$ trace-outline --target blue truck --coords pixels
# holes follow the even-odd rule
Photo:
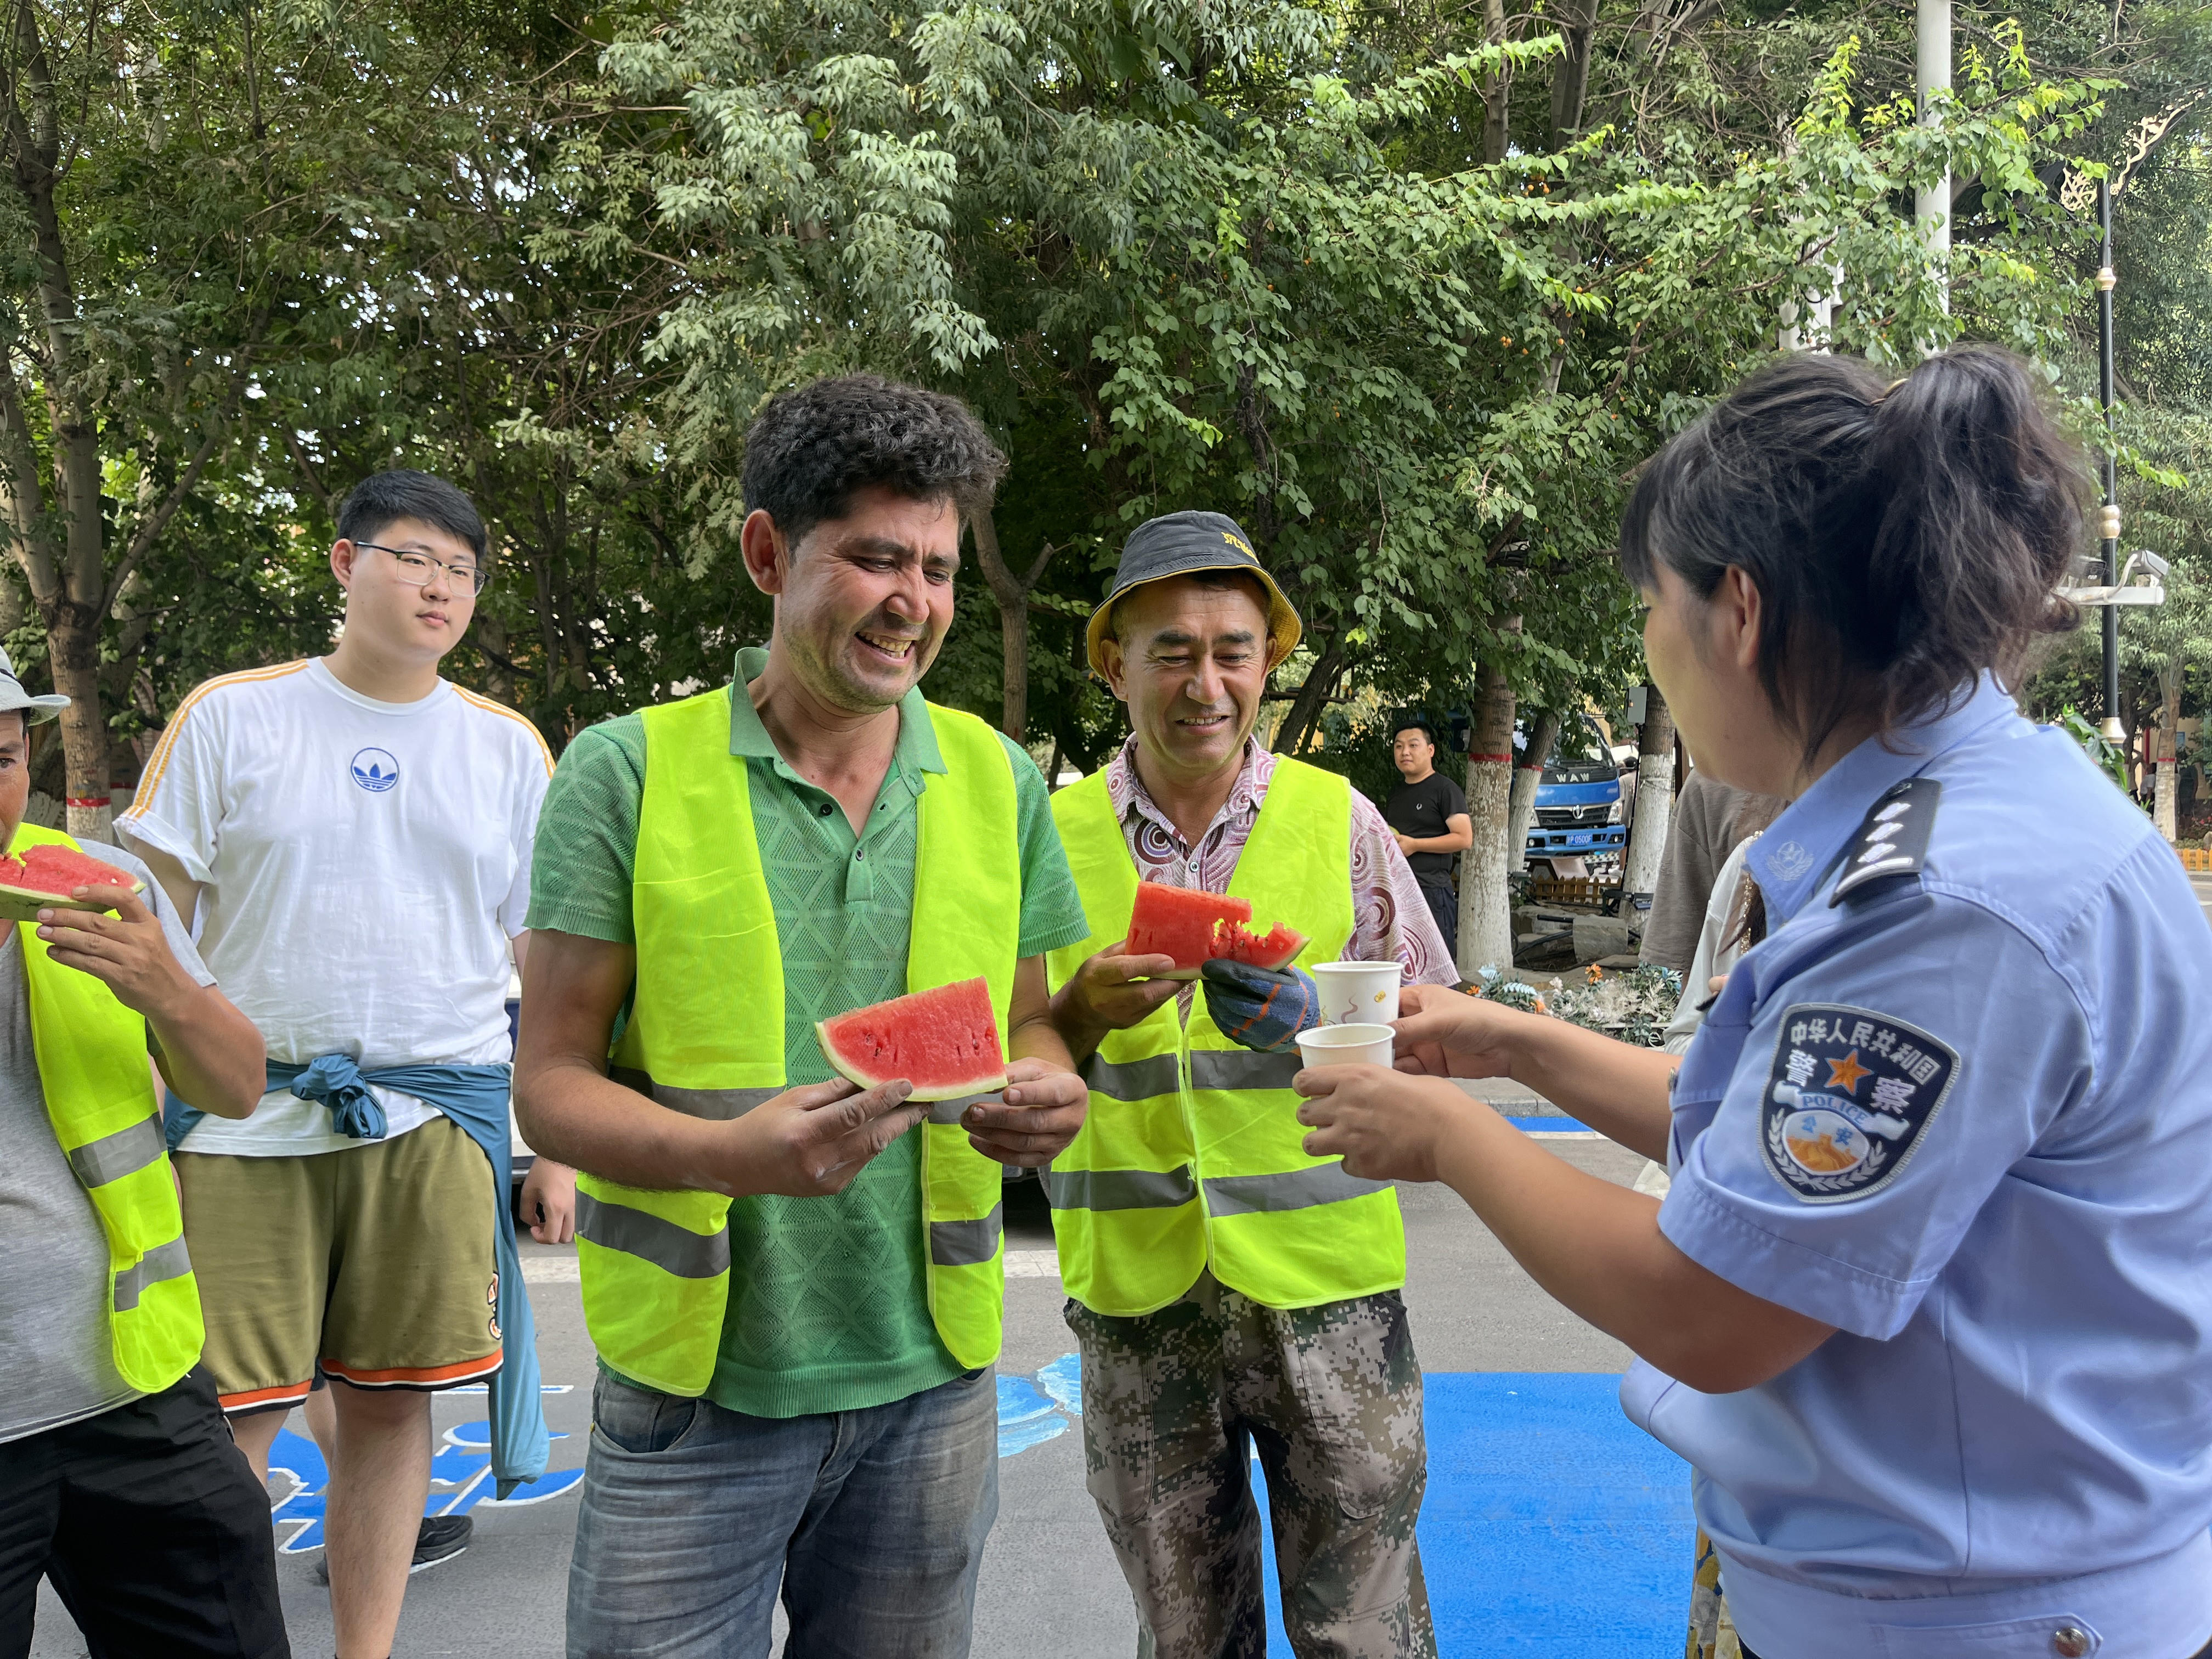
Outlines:
[[[1632,796],[1624,794],[1622,763],[1602,728],[1587,713],[1563,724],[1555,749],[1543,769],[1535,797],[1534,817],[1526,842],[1526,856],[1531,862],[1574,859],[1589,860],[1620,857],[1625,851],[1633,806]],[[1516,751],[1525,751],[1527,733],[1517,726],[1514,737]]]

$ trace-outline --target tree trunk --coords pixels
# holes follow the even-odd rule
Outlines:
[[[1330,693],[1341,674],[1344,653],[1341,645],[1334,639],[1321,654],[1297,694],[1275,734],[1274,751],[1279,754],[1297,753],[1311,727],[1317,726]]]
[[[1646,686],[1646,718],[1638,730],[1638,758],[1634,820],[1624,862],[1624,915],[1629,914],[1628,899],[1638,895],[1648,899],[1655,888],[1671,815],[1674,734],[1671,715],[1656,685]]]
[[[1503,68],[1485,81],[1481,92],[1485,110],[1483,142],[1485,162],[1494,164],[1504,159],[1509,145],[1509,112],[1510,78]],[[1507,22],[1504,0],[1483,0],[1486,39],[1491,45],[1503,45],[1506,40]]]
[[[1555,710],[1542,710],[1536,714],[1521,763],[1514,768],[1510,788],[1507,835],[1507,869],[1514,874],[1527,870],[1527,842],[1534,820],[1536,792],[1561,726],[1561,715]]]
[[[56,398],[54,453],[57,491],[64,506],[63,592],[40,608],[47,629],[51,666],[56,690],[73,700],[59,716],[66,760],[66,830],[78,841],[112,842],[109,743],[99,681],[100,630],[104,612],[103,516],[100,510],[100,472],[97,426],[88,417],[64,421],[73,411]]]
[[[2162,702],[2160,724],[2156,735],[2154,822],[2159,832],[2170,844],[2178,838],[2178,795],[2177,743],[2179,730],[2181,665],[2171,662],[2159,675]]]
[[[515,703],[514,678],[507,665],[512,662],[510,633],[504,620],[495,617],[479,617],[472,623],[481,654],[485,661],[485,692],[495,701],[513,707]]]
[[[1026,723],[1030,617],[1028,599],[1057,550],[1047,543],[1024,575],[1017,575],[1005,562],[992,510],[988,507],[979,512],[970,526],[978,562],[1000,610],[1002,635],[1002,732],[1017,743],[1023,741]]]
[[[1516,697],[1501,666],[1493,662],[1481,669],[1469,743],[1465,791],[1473,833],[1472,843],[1462,858],[1457,957],[1462,979],[1472,981],[1484,966],[1510,973],[1513,966],[1513,939],[1506,874],[1510,866],[1509,828],[1512,766],[1511,742],[1516,708]],[[1518,634],[1522,620],[1516,616],[1500,622],[1499,632]]]
[[[1552,82],[1552,106],[1549,149],[1554,153],[1566,147],[1579,135],[1586,100],[1596,6],[1595,0],[1565,0],[1555,20],[1565,42],[1565,52],[1554,62]]]

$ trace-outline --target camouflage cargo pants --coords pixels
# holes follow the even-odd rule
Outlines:
[[[1426,1480],[1421,1382],[1401,1299],[1395,1291],[1292,1311],[1268,1309],[1205,1276],[1180,1301],[1143,1318],[1103,1316],[1070,1301],[1066,1316],[1080,1344],[1087,1481],[1138,1606],[1139,1659],[1266,1659],[1260,1523],[1249,1467],[1255,1446],[1265,1473],[1283,1595],[1284,1622],[1298,1659],[1434,1659],[1437,1651],[1413,1530]]]

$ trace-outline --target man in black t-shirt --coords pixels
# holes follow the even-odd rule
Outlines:
[[[1458,907],[1453,878],[1455,855],[1472,844],[1473,832],[1463,793],[1456,783],[1434,769],[1437,743],[1432,730],[1420,720],[1409,720],[1400,725],[1393,738],[1393,759],[1404,781],[1383,804],[1382,812],[1410,866],[1446,943],[1455,954]]]

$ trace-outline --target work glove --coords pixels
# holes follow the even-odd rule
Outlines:
[[[1279,1053],[1293,1048],[1297,1033],[1324,1024],[1322,1000],[1318,984],[1299,969],[1268,970],[1223,958],[1204,962],[1201,971],[1207,1012],[1218,1028],[1237,1043],[1259,1052]]]

